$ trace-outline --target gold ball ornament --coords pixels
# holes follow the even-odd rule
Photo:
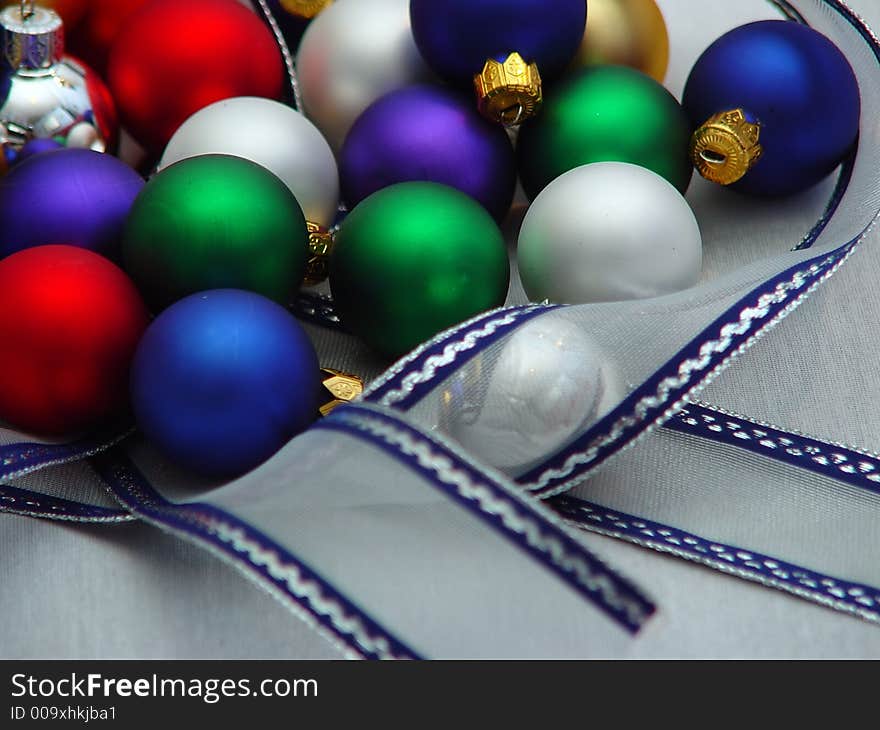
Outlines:
[[[589,0],[586,27],[584,38],[573,63],[574,67],[601,64],[625,65],[643,72],[662,83],[666,74],[669,58],[669,39],[665,21],[661,11],[654,0]]]

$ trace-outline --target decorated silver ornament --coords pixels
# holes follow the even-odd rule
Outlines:
[[[15,155],[28,142],[38,139],[51,139],[65,146],[86,148],[101,152],[107,151],[115,141],[117,129],[112,101],[102,81],[75,60],[64,55],[64,32],[61,17],[52,10],[23,2],[0,10],[0,31],[2,38],[5,70],[0,78],[0,141],[6,161],[14,161]]]
[[[485,353],[472,360],[446,383],[441,398],[441,428],[479,460],[513,476],[523,473],[554,453],[604,415],[622,399],[624,391],[611,362],[593,339],[558,313],[549,313],[520,326],[505,342],[500,354]]]
[[[649,298],[688,289],[699,281],[702,264],[702,241],[698,223],[686,200],[668,181],[646,168],[622,162],[598,162],[575,168],[552,181],[533,201],[523,221],[518,240],[517,261],[524,289],[532,301],[550,300],[561,303],[589,303]]]
[[[236,97],[217,102],[198,111],[181,125],[170,140],[159,163],[160,170],[184,159],[205,154],[228,154],[247,159],[264,167],[281,179],[296,197],[308,221],[323,227],[331,226],[336,215],[339,199],[338,173],[333,152],[319,130],[299,112],[277,101],[253,97]]]
[[[338,0],[320,13],[310,24],[302,39],[297,56],[300,87],[305,112],[327,138],[333,148],[338,150],[355,119],[375,100],[387,93],[407,85],[430,79],[431,75],[415,46],[409,21],[409,0]]]

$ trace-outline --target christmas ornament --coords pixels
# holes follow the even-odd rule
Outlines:
[[[460,191],[432,182],[407,182],[384,188],[360,203],[344,220],[330,258],[330,284],[336,307],[345,326],[379,352],[392,357],[403,354],[440,331],[485,310],[501,305],[505,299],[509,277],[508,258],[500,230],[484,208]]]
[[[297,201],[280,179],[259,165],[241,158],[224,155],[204,155],[184,160],[165,169],[149,181],[133,205],[123,234],[123,259],[125,267],[138,285],[153,309],[158,310],[189,294],[208,289],[230,287],[251,290],[285,304],[303,278],[307,253],[306,223]]]
[[[511,142],[503,129],[487,121],[476,112],[469,100],[451,90],[436,86],[418,85],[392,92],[374,103],[361,115],[350,130],[340,154],[340,169],[345,201],[351,208],[377,190],[399,182],[424,180],[445,184],[458,189],[476,199],[498,220],[503,219],[510,207],[516,186],[516,162]]]
[[[116,142],[117,126],[113,103],[102,81],[92,72],[72,58],[64,55],[64,33],[61,17],[52,10],[26,3],[0,10],[0,27],[5,67],[0,76],[0,138],[4,151],[16,152],[33,139],[53,139],[68,146],[86,148],[101,152],[112,149]]]
[[[576,68],[587,65],[623,65],[639,70],[662,83],[667,70],[669,58],[669,39],[664,17],[654,0],[589,0],[587,7],[587,21],[586,30],[573,64]]]
[[[53,245],[27,249],[0,261],[0,419],[26,431],[42,435],[73,434],[99,425],[116,414],[126,406],[129,364],[149,316],[134,285],[117,266],[93,252],[71,246]]]
[[[506,340],[500,353],[490,358],[480,355],[458,370],[445,385],[441,400],[441,428],[478,459],[513,476],[526,472],[594,423],[622,399],[624,390],[610,363],[593,339],[555,312],[530,321],[520,327]]]
[[[33,139],[25,144],[14,158],[14,164],[19,164],[25,160],[39,153],[64,149],[64,145],[53,139]]]
[[[531,301],[551,300],[562,303],[603,302],[653,297],[689,288],[697,283],[702,266],[702,243],[698,223],[684,198],[668,181],[643,167],[621,162],[602,162],[575,168],[551,182],[532,203],[524,219],[519,236],[517,258],[523,286]]]
[[[277,176],[290,188],[308,220],[328,228],[335,221],[339,200],[339,180],[333,152],[319,131],[302,114],[279,102],[258,97],[238,97],[217,102],[199,111],[183,123],[171,139],[159,163],[160,170],[181,160],[199,155],[214,153],[238,156],[259,164]]]
[[[413,36],[420,52],[433,71],[452,84],[476,89],[480,111],[494,121],[513,126],[536,112],[542,101],[542,84],[555,79],[571,61],[584,35],[588,3],[582,0],[496,0],[410,0],[410,10]]]
[[[712,181],[752,194],[770,196],[789,195],[814,185],[833,170],[854,146],[859,131],[860,99],[858,85],[847,59],[828,38],[810,28],[791,21],[759,21],[733,29],[714,42],[695,63],[685,87],[683,103],[696,129],[691,144],[691,160],[701,175]]]
[[[106,77],[110,48],[116,36],[128,22],[129,18],[150,0],[76,0],[81,7],[82,20],[68,34],[68,46],[72,54],[81,59],[98,72],[102,77]],[[66,26],[69,22],[62,12]]]
[[[258,16],[235,0],[152,0],[124,23],[111,48],[108,69],[108,80],[124,126],[141,145],[156,154],[160,153],[176,129],[189,117],[200,109],[222,99],[238,96],[281,97],[283,68],[280,52],[271,33]]]
[[[303,37],[297,56],[297,67],[304,110],[329,141],[333,149],[339,149],[352,123],[371,103],[388,92],[417,82],[429,80],[430,75],[415,46],[409,24],[409,0],[336,0],[313,20]]]
[[[145,184],[143,179],[133,170],[115,157],[83,149],[64,149],[45,154],[37,154],[15,166],[0,182],[0,258],[23,249],[46,244],[63,243],[90,249],[107,256],[115,257],[125,220],[135,199]]]
[[[520,179],[526,193],[531,200],[552,180],[568,170],[591,162],[618,161],[641,165],[663,176],[683,193],[688,187],[692,172],[688,157],[688,145],[692,129],[684,110],[667,90],[654,80],[637,71],[625,67],[608,66],[585,68],[562,81],[547,100],[540,116],[522,125],[517,144]]]
[[[321,381],[317,356],[304,330],[283,307],[255,293],[223,288],[194,294],[169,307],[150,325],[139,346],[132,365],[131,398],[137,424],[149,440],[173,462],[207,477],[231,478],[243,474],[265,461],[316,417]]]

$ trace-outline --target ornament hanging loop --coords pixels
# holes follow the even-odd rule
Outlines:
[[[21,0],[20,5],[20,10],[21,16],[23,20],[27,20],[35,14],[35,3],[31,0]]]

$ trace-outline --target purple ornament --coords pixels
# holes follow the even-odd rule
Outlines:
[[[400,182],[429,181],[454,187],[480,202],[496,220],[503,220],[511,205],[516,185],[516,165],[513,147],[504,129],[484,119],[475,109],[471,98],[439,86],[417,85],[394,91],[377,100],[360,115],[349,132],[340,153],[340,175],[343,197],[350,208],[378,190]]]
[[[0,181],[0,258],[31,247],[48,244],[67,244],[89,249],[112,258],[116,252],[123,225],[134,200],[144,185],[144,180],[131,168],[115,157],[85,149],[63,149],[47,154],[37,154],[17,165]]]
[[[20,150],[15,158],[14,164],[19,164],[25,160],[37,154],[48,151],[56,151],[64,148],[64,145],[51,138],[35,138],[26,143]]]

